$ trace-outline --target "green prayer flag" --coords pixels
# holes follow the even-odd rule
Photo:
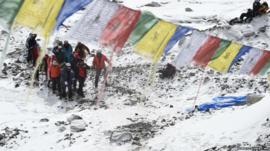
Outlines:
[[[212,60],[214,60],[220,56],[226,49],[227,48],[228,48],[231,43],[230,41],[226,40],[224,40],[222,39],[217,50],[216,51],[214,55],[211,59]]]
[[[128,42],[133,45],[137,43],[153,26],[159,21],[159,19],[155,17],[152,13],[148,12],[142,12],[142,13],[134,29],[133,30],[133,31],[129,37]]]
[[[23,2],[23,0],[0,0],[0,26],[1,24],[4,28],[8,28],[12,25],[13,21],[14,20],[19,9]]]

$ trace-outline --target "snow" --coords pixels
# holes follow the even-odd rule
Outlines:
[[[244,142],[256,145],[256,139],[261,135],[268,135],[270,130],[263,126],[270,114],[270,97],[267,90],[269,86],[265,77],[253,77],[242,75],[213,73],[210,69],[200,69],[193,67],[185,67],[178,71],[174,79],[160,80],[157,73],[151,77],[150,62],[134,53],[131,48],[127,46],[122,53],[115,55],[113,64],[114,68],[109,81],[110,86],[106,90],[104,100],[95,105],[91,104],[96,95],[93,86],[93,74],[91,70],[86,85],[86,102],[82,104],[79,98],[71,102],[60,100],[47,89],[44,84],[39,87],[29,88],[23,81],[19,87],[15,88],[14,76],[10,75],[5,79],[0,79],[0,135],[5,127],[16,128],[29,131],[12,140],[4,146],[0,146],[0,150],[11,151],[34,151],[38,150],[47,151],[86,151],[91,150],[95,151],[104,150],[122,151],[133,150],[199,151],[216,146],[231,145]],[[225,1],[215,0],[154,0],[162,5],[161,7],[146,7],[152,0],[135,1],[131,0],[124,0],[123,4],[132,8],[151,11],[157,16],[180,25],[190,26],[214,35],[264,49],[269,49],[269,27],[264,34],[257,31],[260,27],[269,26],[268,19],[270,15],[257,18],[250,24],[232,26],[228,29],[227,20],[237,16],[251,6],[253,0],[229,0]],[[208,102],[215,96],[223,95],[242,96],[251,93],[261,94],[265,96],[260,102],[250,105],[238,106],[202,113],[196,112],[190,117],[186,110],[196,104]],[[153,137],[141,139],[141,146],[130,143],[119,145],[110,141],[111,131],[122,132],[120,127],[140,122],[150,123],[157,126]],[[9,52],[21,51],[29,30],[18,27],[12,35]],[[73,114],[81,116],[86,125],[86,130],[78,133],[71,131],[70,125],[66,120]],[[176,45],[167,57],[157,65],[158,69],[168,62],[172,61],[179,51],[179,46]],[[77,19],[83,15],[84,11],[80,11],[65,22],[68,27],[73,26]],[[68,29],[62,27],[59,33],[56,33],[50,41],[50,47],[54,37],[64,40]],[[197,99],[195,99],[201,78],[210,80],[203,83]],[[0,38],[0,49],[2,49],[6,34],[1,31]],[[13,63],[19,56],[7,57],[6,63]],[[256,36],[244,37],[243,34],[255,32]],[[186,7],[193,9],[192,13],[184,11]],[[49,119],[48,123],[39,121],[45,118]],[[74,47],[76,41],[70,41]],[[104,51],[109,56],[109,49]],[[91,64],[91,57],[86,63]],[[89,45],[93,50],[97,47]],[[63,131],[58,130],[64,127]]]

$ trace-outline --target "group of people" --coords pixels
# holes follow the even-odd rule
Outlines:
[[[239,18],[232,19],[230,22],[230,24],[241,23],[250,23],[253,19],[255,17],[263,15],[267,13],[268,13],[269,7],[267,2],[260,3],[262,2],[260,0],[256,0],[253,2],[253,6],[252,9],[248,9],[247,12],[241,14]]]
[[[72,99],[76,91],[79,96],[85,97],[83,89],[87,75],[88,70],[91,69],[95,70],[96,74],[94,84],[97,89],[101,74],[103,73],[105,82],[105,77],[107,76],[106,67],[106,63],[110,65],[110,62],[104,54],[102,54],[101,50],[97,50],[95,54],[91,54],[89,49],[84,43],[78,42],[74,50],[70,43],[67,41],[62,42],[62,41],[57,40],[54,45],[51,55],[46,54],[43,60],[42,67],[44,69],[39,71],[44,71],[47,79],[49,79],[48,85],[52,85],[51,87],[53,93],[59,95],[61,100],[63,98],[68,99],[66,98]],[[26,58],[27,62],[33,64],[34,68],[37,64],[37,59],[40,51],[39,46],[36,40],[37,35],[31,33],[28,38],[26,42],[27,54]],[[88,54],[93,58],[92,67],[86,64],[85,61]],[[39,80],[38,75],[40,74],[37,72],[36,76],[36,80]]]

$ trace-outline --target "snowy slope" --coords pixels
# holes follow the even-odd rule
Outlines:
[[[93,87],[94,73],[90,71],[85,89],[87,94],[85,99],[77,99],[71,102],[60,100],[46,88],[46,83],[41,83],[39,87],[29,88],[29,76],[31,72],[21,57],[23,53],[23,44],[28,30],[19,28],[13,34],[7,59],[8,67],[8,76],[0,79],[0,91],[2,95],[0,99],[0,151],[47,151],[51,150],[56,151],[89,151],[110,150],[121,151],[133,150],[200,151],[214,147],[219,148],[223,147],[227,150],[226,145],[245,144],[255,146],[259,143],[257,139],[262,137],[264,145],[268,140],[263,137],[269,135],[269,124],[266,120],[270,115],[269,106],[268,83],[265,77],[255,77],[216,73],[209,69],[204,70],[193,67],[186,67],[178,71],[174,79],[164,80],[159,79],[158,72],[151,76],[151,67],[150,62],[135,54],[131,48],[125,48],[122,53],[114,58],[113,66],[114,66],[104,98],[97,104],[93,104],[96,93]],[[232,0],[228,1],[212,0],[156,0],[162,7],[149,7],[143,6],[153,1],[147,0],[140,1],[124,0],[125,5],[133,8],[150,11],[159,17],[178,24],[193,27],[221,37],[261,48],[269,48],[269,42],[267,38],[269,30],[264,33],[259,33],[258,28],[268,25],[269,15],[258,19],[259,23],[253,22],[249,25],[238,25],[228,28],[227,20],[238,15],[247,8],[251,6],[252,0]],[[250,93],[263,95],[265,97],[259,102],[251,105],[239,106],[203,113],[196,112],[192,114],[187,113],[187,109],[204,102],[209,102],[213,97],[221,95],[245,95]],[[71,125],[67,119],[73,114],[80,115],[87,126],[83,132],[71,132]],[[179,51],[176,45],[166,60],[159,63],[157,67],[159,69],[172,60]],[[66,26],[73,26],[75,21],[85,12],[81,11],[66,21]],[[68,29],[62,28],[55,36],[62,40]],[[199,84],[202,78],[205,78],[197,99],[195,99]],[[246,33],[251,32],[256,32],[257,37],[242,37]],[[5,33],[1,32],[0,41],[0,49],[2,49]],[[185,12],[186,7],[192,8],[192,12]],[[1,139],[1,134],[5,134],[5,139]],[[87,62],[91,64],[91,57]],[[77,42],[72,40],[73,45]],[[109,55],[108,49],[105,54]]]

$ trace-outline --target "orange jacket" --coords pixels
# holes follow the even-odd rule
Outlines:
[[[98,70],[104,69],[105,67],[105,61],[108,62],[108,60],[106,56],[102,54],[101,58],[98,58],[96,54],[94,57],[93,62],[93,67]]]
[[[60,76],[60,66],[58,65],[54,65],[52,64],[50,68],[50,77],[52,78],[56,78]]]

